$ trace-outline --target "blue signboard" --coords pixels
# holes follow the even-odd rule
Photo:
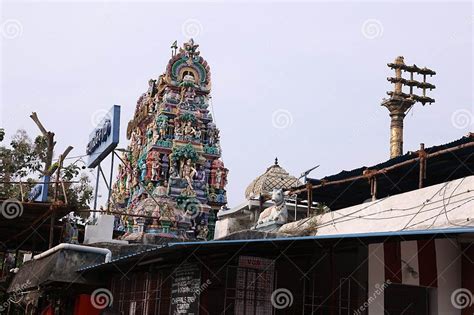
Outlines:
[[[28,200],[30,201],[45,202],[47,201],[48,193],[48,189],[50,180],[50,176],[45,176],[40,179],[41,182],[35,185],[31,190],[28,196]]]
[[[88,156],[88,161],[87,166],[90,168],[94,168],[111,152],[115,149],[119,142],[120,122],[120,105],[114,105],[90,135],[86,149],[86,153]]]

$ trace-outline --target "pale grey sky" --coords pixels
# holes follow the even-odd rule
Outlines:
[[[461,137],[473,128],[472,29],[474,18],[471,2],[455,3],[451,1],[397,2],[249,2],[245,3],[133,1],[112,2],[108,1],[67,2],[55,1],[7,1],[1,0],[1,126],[7,130],[7,140],[17,128],[24,128],[33,136],[39,132],[28,116],[34,109],[48,128],[57,132],[57,155],[68,145],[75,146],[71,156],[84,154],[88,136],[98,115],[115,104],[122,105],[122,134],[120,148],[128,144],[124,134],[128,120],[132,117],[137,98],[147,89],[147,80],[163,73],[170,55],[169,45],[176,39],[181,43],[193,34],[211,68],[213,104],[216,122],[221,131],[223,159],[230,171],[228,189],[229,205],[233,206],[243,200],[245,187],[278,157],[282,166],[295,175],[317,164],[322,166],[310,175],[320,177],[356,167],[378,163],[388,158],[389,115],[380,103],[390,85],[385,78],[393,74],[386,65],[399,55],[405,56],[406,63],[430,67],[439,73],[430,80],[438,87],[430,94],[437,103],[424,107],[417,103],[405,120],[405,150],[416,150],[422,141],[428,146],[445,143]]]

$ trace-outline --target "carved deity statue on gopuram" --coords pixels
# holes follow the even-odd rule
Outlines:
[[[130,142],[126,151],[123,155],[124,164],[119,166],[119,172],[112,194],[115,208],[126,214],[117,219],[116,228],[125,232],[124,239],[151,234],[188,239],[208,240],[213,238],[217,210],[226,204],[226,187],[228,171],[220,159],[221,153],[219,130],[213,122],[213,118],[208,109],[210,99],[211,77],[210,69],[207,63],[200,55],[197,44],[191,38],[178,52],[176,44],[172,45],[173,52],[165,72],[156,79],[149,79],[147,92],[141,95],[138,99],[134,116],[127,126],[127,137]]]

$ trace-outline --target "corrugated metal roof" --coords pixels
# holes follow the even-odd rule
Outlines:
[[[293,241],[345,239],[369,238],[414,236],[435,235],[452,235],[468,233],[474,233],[474,228],[448,228],[444,229],[414,230],[383,232],[361,233],[339,234],[310,236],[288,237],[282,237],[262,239],[249,239],[227,240],[199,241],[169,243],[158,248],[153,248],[130,255],[120,257],[111,261],[108,263],[102,263],[81,268],[76,271],[80,272],[95,269],[95,268],[106,265],[111,265],[118,262],[124,262],[128,259],[136,257],[151,252],[158,252],[166,248],[169,249],[187,246],[206,246],[222,244],[237,244],[252,243],[275,242],[289,242]]]
[[[362,167],[325,177],[321,179],[307,179],[312,185],[312,201],[324,204],[333,211],[357,205],[373,198],[373,193],[377,192],[375,198],[379,199],[419,189],[420,185],[419,158],[419,152],[415,151],[370,167]],[[427,155],[423,179],[421,183],[423,187],[434,185],[473,175],[474,163],[474,134],[471,133],[467,136],[446,144],[431,147],[424,150]],[[299,199],[307,200],[308,186],[300,186],[297,190]]]
[[[362,175],[366,169],[377,170],[383,169],[403,162],[417,157],[419,153],[415,152],[409,151],[406,154],[399,156],[369,167],[364,166],[348,171],[344,170],[337,174],[327,176],[321,179],[316,179],[308,178],[308,182],[309,181],[314,185],[320,184],[323,181],[334,181],[357,176]],[[474,141],[473,133],[469,135],[445,144],[433,146],[425,149],[426,153],[430,154],[446,149],[451,148]]]

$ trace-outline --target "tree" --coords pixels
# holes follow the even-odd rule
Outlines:
[[[37,137],[34,142],[31,139],[24,130],[18,130],[13,136],[10,145],[10,147],[0,146],[0,171],[3,188],[0,192],[0,197],[7,198],[18,197],[21,193],[20,186],[11,182],[27,182],[33,180],[32,176],[37,173],[41,167],[42,159],[42,147],[43,143],[41,137]],[[27,183],[25,188],[30,188]]]
[[[93,195],[93,188],[90,183],[90,179],[86,173],[81,172],[81,168],[74,164],[70,164],[61,170],[61,178],[65,181],[72,181],[74,180],[78,182],[71,185],[72,184],[65,184],[67,200],[70,205],[78,209],[90,209],[89,203],[92,199]]]
[[[0,198],[14,198],[21,199],[23,190],[23,199],[27,194],[34,185],[44,174],[45,168],[48,158],[48,144],[43,135],[38,136],[32,141],[25,130],[18,130],[13,136],[9,147],[0,144],[0,179],[3,185],[2,189],[0,189]],[[66,182],[77,181],[77,183],[65,183],[66,199],[62,191],[62,187],[59,188],[59,199],[64,201],[66,200],[71,207],[81,209],[89,209],[88,203],[91,201],[93,192],[89,177],[85,173],[81,172],[81,168],[74,163],[68,165],[64,165],[60,174],[60,179]],[[49,199],[54,199],[54,189],[49,189]],[[24,183],[21,190],[20,185],[13,182],[19,182]],[[54,183],[55,174],[51,178],[51,182]],[[54,164],[49,167],[52,168],[56,166]]]

